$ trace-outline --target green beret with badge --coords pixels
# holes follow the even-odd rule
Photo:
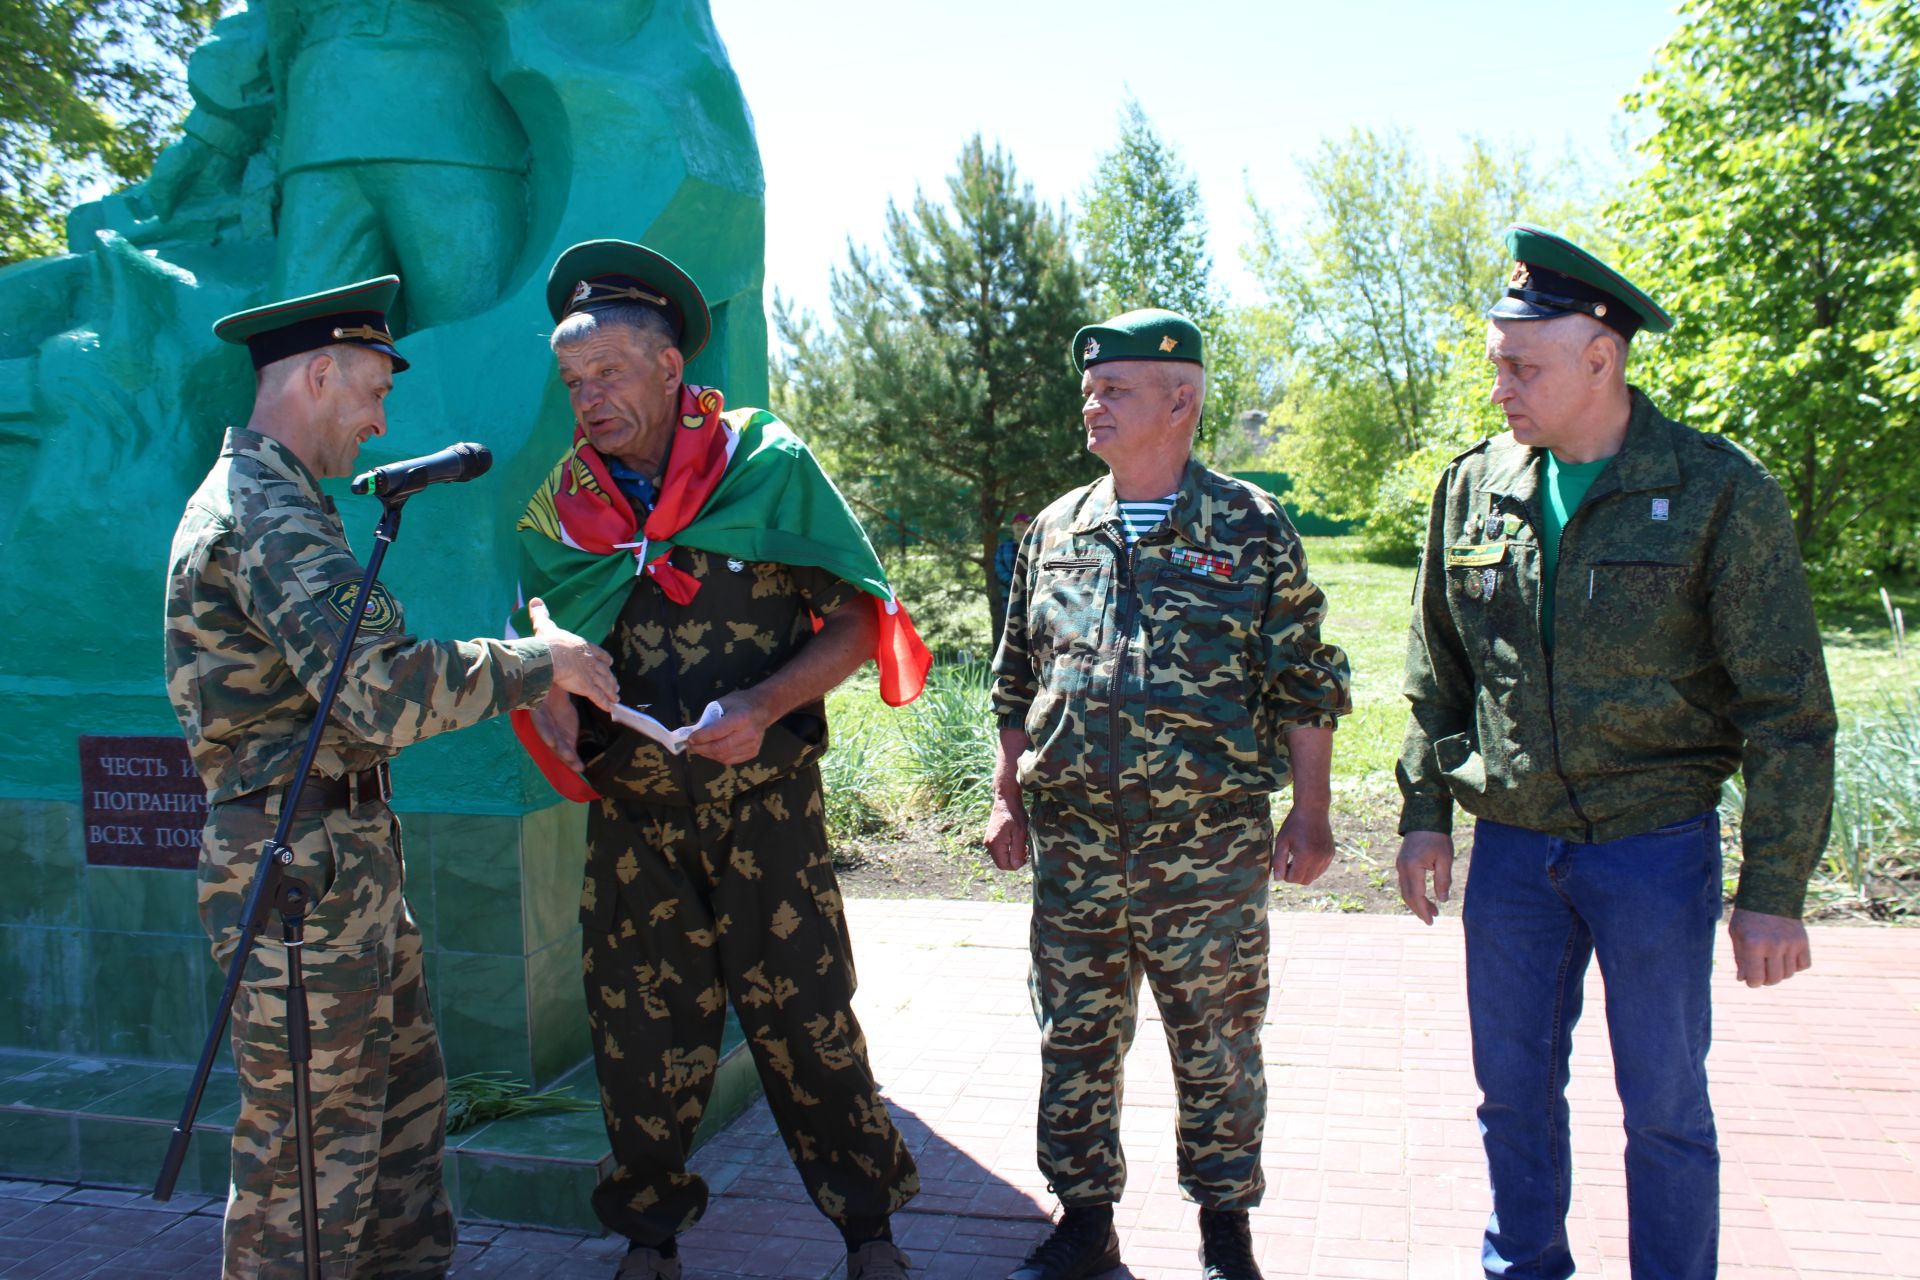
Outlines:
[[[400,277],[391,274],[233,313],[216,321],[212,329],[216,338],[248,347],[256,370],[288,357],[334,345],[356,345],[380,352],[392,359],[394,372],[406,371],[410,364],[398,353],[386,319],[400,286]]]
[[[1092,366],[1111,361],[1153,360],[1186,362],[1204,366],[1202,338],[1199,328],[1185,316],[1164,309],[1150,308],[1126,312],[1104,322],[1080,328],[1072,343],[1072,357],[1076,370],[1082,372]]]
[[[701,291],[689,275],[663,255],[638,244],[618,239],[602,239],[578,243],[562,253],[550,271],[546,292],[547,304],[556,323],[572,313],[616,305],[635,305],[659,312],[667,321],[681,354],[690,361],[706,344],[712,331],[709,309]]]
[[[1559,235],[1525,225],[1513,225],[1505,234],[1505,243],[1515,263],[1506,290],[1486,315],[1493,320],[1553,319],[1572,314],[1588,314],[1630,339],[1639,329],[1661,334],[1672,328],[1673,318],[1646,294],[1605,263]]]

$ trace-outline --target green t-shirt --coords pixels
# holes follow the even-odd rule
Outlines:
[[[1546,457],[1547,478],[1546,491],[1541,620],[1543,642],[1549,653],[1554,645],[1554,597],[1559,549],[1563,530],[1594,482],[1612,461],[1611,457],[1580,464],[1561,463],[1550,450]]]

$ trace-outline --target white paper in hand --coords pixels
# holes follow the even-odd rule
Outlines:
[[[664,724],[652,716],[623,704],[616,704],[610,716],[617,723],[640,732],[675,754],[684,754],[686,747],[686,739],[696,731],[720,720],[724,713],[718,702],[709,702],[696,723],[669,731]]]

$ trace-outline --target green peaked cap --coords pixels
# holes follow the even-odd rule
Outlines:
[[[401,285],[398,275],[387,275],[233,313],[216,321],[212,331],[217,338],[248,347],[256,369],[294,355],[332,345],[357,345],[381,352],[392,360],[395,373],[406,370],[410,365],[397,351],[386,318]]]
[[[1149,308],[1126,312],[1099,324],[1085,326],[1074,335],[1071,354],[1076,370],[1083,372],[1090,366],[1118,360],[1159,360],[1189,362],[1204,366],[1202,336],[1197,326],[1183,315],[1163,309]]]
[[[634,243],[613,238],[578,243],[562,253],[550,271],[545,295],[555,322],[576,311],[611,305],[639,305],[664,314],[676,337],[676,343],[685,358],[692,359],[706,344],[712,331],[708,305],[692,278],[664,255]]]
[[[1629,337],[1642,328],[1652,333],[1664,333],[1672,327],[1672,317],[1653,300],[1610,266],[1562,237],[1534,227],[1518,224],[1510,226],[1503,239],[1515,263],[1504,295],[1487,313],[1491,319],[1518,320],[1549,319],[1571,314],[1588,314]]]

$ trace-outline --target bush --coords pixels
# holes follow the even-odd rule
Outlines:
[[[907,714],[899,723],[916,798],[935,811],[955,807],[984,814],[991,802],[990,784],[998,734],[988,708],[992,677],[988,664],[979,660],[937,663],[930,673],[925,692],[905,709]]]

